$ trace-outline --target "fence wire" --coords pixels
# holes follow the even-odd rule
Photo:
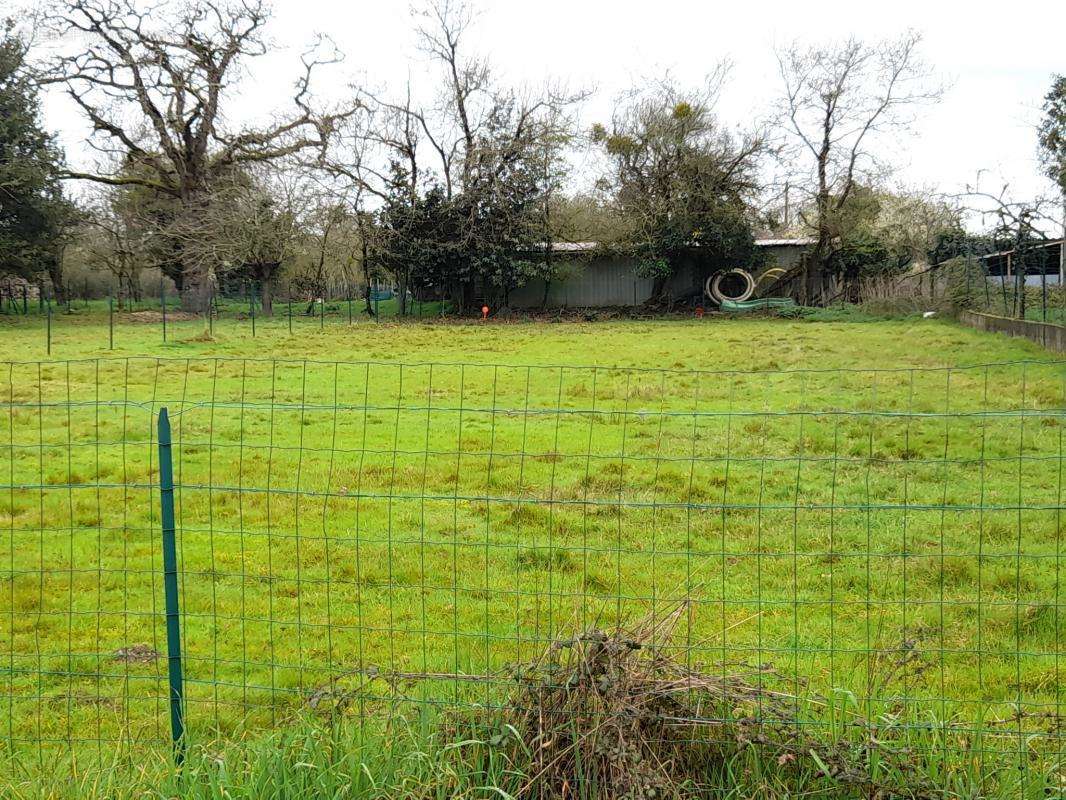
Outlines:
[[[1014,758],[1021,765],[1062,755],[1062,527],[1066,362],[1021,362],[953,368],[741,372],[467,364],[133,358],[0,364],[0,608],[0,742],[18,752],[111,751],[164,745],[170,740],[156,417],[167,406],[172,424],[185,723],[190,736],[278,725],[309,709],[372,717],[399,705],[495,706],[508,697],[516,666],[536,659],[555,639],[657,613],[684,598],[691,604],[675,636],[654,644],[681,662],[724,677],[747,670],[795,704],[795,721],[816,730],[834,725],[827,712],[842,696],[854,717],[897,727],[917,742],[930,726],[951,726],[940,747]]]

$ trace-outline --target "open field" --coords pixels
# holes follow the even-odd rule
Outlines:
[[[394,698],[497,704],[511,665],[533,659],[556,636],[662,609],[681,596],[693,601],[668,651],[712,671],[747,671],[795,702],[797,717],[829,728],[827,705],[850,719],[880,720],[920,748],[923,727],[951,720],[958,728],[939,745],[1042,774],[1062,747],[1048,720],[1061,720],[1064,365],[1029,343],[979,334],[942,321],[812,322],[719,319],[582,323],[389,324],[304,321],[291,337],[284,319],[259,324],[256,337],[235,320],[204,337],[202,320],[173,323],[164,346],[154,326],[122,323],[109,353],[106,317],[65,317],[52,330],[55,363],[44,363],[42,321],[0,317],[0,439],[0,740],[31,753],[39,742],[107,754],[113,742],[158,748],[169,736],[162,587],[156,411],[166,405],[173,419],[187,720],[193,735],[264,728],[314,706],[367,712]]]

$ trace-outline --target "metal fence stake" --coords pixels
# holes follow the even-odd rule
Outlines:
[[[180,766],[184,758],[183,684],[178,596],[173,474],[171,444],[171,431],[167,407],[162,407],[159,412],[158,423],[158,437],[164,580],[171,727],[175,761]]]

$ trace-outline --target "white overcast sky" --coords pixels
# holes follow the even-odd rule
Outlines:
[[[924,110],[913,136],[899,142],[895,157],[902,181],[951,193],[961,191],[983,168],[982,186],[997,189],[1006,181],[1018,197],[1050,192],[1050,184],[1041,177],[1037,162],[1035,124],[1053,72],[1066,72],[1066,0],[960,1],[933,0],[884,2],[800,0],[727,1],[653,0],[484,0],[467,45],[488,57],[502,79],[515,83],[537,83],[549,77],[597,90],[582,112],[583,123],[608,120],[613,97],[643,77],[669,71],[683,83],[697,83],[719,59],[728,58],[734,65],[719,108],[724,121],[739,126],[767,114],[779,87],[773,46],[796,39],[818,43],[853,34],[866,40],[894,36],[911,27],[924,33],[923,57],[949,86],[941,102]],[[301,52],[319,31],[329,34],[347,55],[344,64],[321,76],[318,93],[341,97],[352,80],[400,95],[409,77],[426,93],[425,57],[417,50],[408,0],[276,0],[269,33],[278,48],[268,56],[252,61],[241,89],[238,115],[262,116],[286,99]],[[46,122],[58,132],[72,162],[87,159],[86,127],[72,107],[53,92],[46,103]]]

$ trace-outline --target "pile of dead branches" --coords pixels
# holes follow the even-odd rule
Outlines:
[[[675,627],[689,609],[686,602],[664,615],[650,616],[630,627],[610,633],[595,630],[554,642],[541,658],[516,672],[519,688],[509,704],[508,723],[517,734],[515,760],[530,763],[521,796],[541,798],[594,797],[606,800],[636,800],[704,796],[722,788],[723,764],[746,748],[756,748],[783,769],[804,769],[866,797],[923,796],[921,775],[901,789],[871,785],[865,765],[873,739],[828,744],[808,737],[797,719],[797,699],[774,688],[785,684],[769,665],[710,673],[685,664],[686,651],[673,645]]]

